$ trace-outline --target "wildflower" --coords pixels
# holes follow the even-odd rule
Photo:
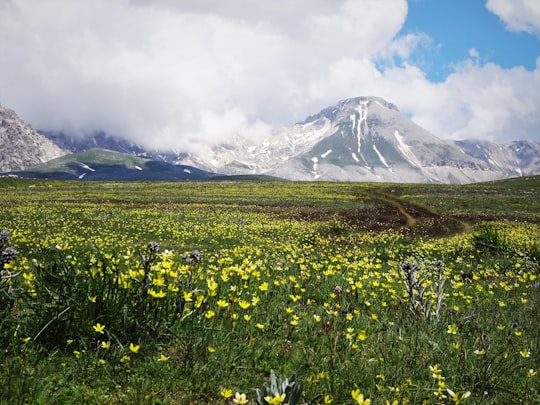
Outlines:
[[[363,330],[358,334],[358,338],[360,341],[364,341],[365,340],[367,335],[366,336],[366,332],[367,331]]]
[[[75,341],[73,339],[69,339],[66,341],[67,345],[73,344],[72,343]]]
[[[324,400],[324,404],[331,404],[333,400],[332,400],[331,396],[327,395],[325,395]]]
[[[210,319],[215,316],[215,312],[213,310],[209,310],[205,313],[205,317],[208,319]]]
[[[522,334],[522,332],[520,331],[515,330],[517,331],[514,332],[515,336],[520,337]]]
[[[471,392],[468,391],[463,393],[464,394],[454,393],[452,390],[448,389],[447,390],[447,391],[451,398],[455,405],[456,404],[460,404],[467,398],[471,395]]]
[[[483,355],[487,352],[483,349],[479,350],[477,348],[473,353],[479,356]]]
[[[98,362],[99,365],[104,365],[108,362],[104,359],[99,359]]]
[[[216,350],[214,347],[210,346],[207,348],[207,349],[209,353],[214,353]]]
[[[98,296],[89,296],[87,297],[90,302],[95,303],[96,303],[97,297]]]
[[[163,362],[164,362],[168,361],[170,357],[168,356],[163,355],[165,354],[161,354],[159,358],[158,357],[158,361]],[[232,391],[231,394],[232,396]]]
[[[497,329],[501,331],[505,329],[505,326],[500,324],[497,326]]]
[[[264,397],[265,401],[269,404],[282,404],[285,399],[286,395],[287,394],[283,393],[280,395],[276,394],[275,393],[273,397],[269,396]]]
[[[105,349],[109,349],[111,345],[111,342],[109,341],[105,342],[104,340],[101,344],[101,348]]]
[[[232,389],[227,388],[223,388],[220,393],[220,395],[226,399],[231,398],[233,394]]]
[[[25,344],[29,342],[31,339],[30,337],[25,337],[27,338],[22,338],[23,343],[25,343]]]
[[[267,282],[262,283],[259,287],[258,287],[260,291],[268,291],[269,287],[269,283]]]
[[[375,320],[379,319],[378,318],[377,314],[373,313],[372,315],[371,313],[371,319]]]
[[[521,356],[525,358],[531,357],[530,356],[531,352],[527,350],[524,350],[520,351]]]
[[[101,325],[100,323],[95,324],[97,325],[93,325],[93,328],[97,333],[104,334],[105,325]]]
[[[183,297],[184,301],[188,302],[192,301],[192,294],[194,293],[190,292],[183,292]]]
[[[321,317],[318,315],[314,314],[313,317],[315,321],[315,322],[319,322],[321,321]]]
[[[457,334],[458,330],[458,327],[454,324],[450,325],[448,327],[447,333],[452,334]]]
[[[228,302],[222,299],[218,300],[217,303],[218,307],[223,308],[227,307],[229,304]]]
[[[351,391],[352,398],[360,405],[369,405],[371,404],[371,400],[369,399],[364,399],[364,396],[359,389],[358,389]]]
[[[148,292],[149,296],[150,295],[154,298],[162,298],[166,297],[166,295],[165,291],[161,291],[163,290],[157,292],[151,288],[149,288],[147,292]]]
[[[138,352],[140,348],[140,345],[135,345],[132,343],[131,342],[129,348],[131,352],[135,353],[139,353]]]
[[[457,350],[458,349],[460,348],[461,344],[458,342],[454,342],[452,346],[453,346],[453,348]]]
[[[132,360],[131,359],[129,355],[124,355],[120,360],[121,363],[126,364],[124,363],[128,363]]]
[[[251,320],[252,316],[251,315],[245,314],[243,317],[246,322],[247,320],[247,322]]]
[[[246,310],[245,309],[249,308],[250,304],[251,306],[250,302],[249,302],[245,300],[241,300],[239,301],[239,305],[242,309]]]
[[[265,326],[264,324],[258,323],[257,322],[256,326],[258,329],[263,330]]]
[[[246,404],[249,402],[246,398],[246,394],[244,393],[240,394],[239,392],[236,392],[233,401],[234,404]]]
[[[532,377],[536,375],[537,373],[538,372],[532,369],[529,369],[527,375],[527,377],[531,378]]]

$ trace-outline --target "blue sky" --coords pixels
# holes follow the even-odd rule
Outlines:
[[[0,0],[0,103],[16,110],[20,116],[39,130],[62,131],[81,136],[99,130],[151,147],[195,150],[202,144],[224,141],[237,134],[267,139],[277,127],[290,126],[346,97],[379,96],[398,106],[405,114],[438,137],[448,139],[474,138],[503,142],[520,139],[540,140],[540,0],[279,0],[264,2],[253,0]]]
[[[408,14],[403,27],[400,33],[425,33],[433,40],[428,49],[419,50],[417,55],[413,55],[413,59],[425,70],[430,80],[437,81],[444,80],[452,71],[455,64],[470,58],[472,49],[477,50],[479,63],[492,62],[502,67],[507,68],[522,66],[529,70],[534,70],[536,66],[536,59],[540,54],[540,42],[538,36],[527,32],[513,32],[506,29],[504,23],[498,16],[487,9],[485,0],[418,0],[409,2]]]

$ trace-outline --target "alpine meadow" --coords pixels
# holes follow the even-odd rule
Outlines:
[[[296,182],[251,179],[165,182],[93,182],[0,178],[0,378],[3,383],[0,404],[475,404],[540,403],[540,232],[540,176],[462,185]]]

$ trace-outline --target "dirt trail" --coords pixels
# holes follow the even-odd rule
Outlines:
[[[438,214],[425,207],[409,202],[401,200],[398,196],[391,195],[387,192],[380,190],[371,190],[371,198],[378,200],[396,209],[404,219],[406,228],[425,228],[420,233],[425,232],[429,234],[437,234],[442,231],[444,234],[445,230],[451,233],[459,229],[466,232],[472,228],[470,224],[450,215],[444,215]]]

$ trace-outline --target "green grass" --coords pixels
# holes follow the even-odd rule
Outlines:
[[[15,261],[4,262],[0,287],[0,378],[5,382],[0,403],[112,403],[230,404],[238,391],[257,404],[257,389],[267,394],[272,370],[282,382],[288,376],[302,388],[300,403],[354,404],[358,390],[373,403],[455,403],[446,389],[459,393],[471,392],[465,403],[534,403],[539,401],[539,238],[540,210],[538,206],[539,177],[465,186],[440,186],[357,183],[305,183],[270,181],[142,182],[91,182],[0,179],[0,229],[11,232],[0,251],[14,245],[19,254]],[[200,262],[189,259],[195,250],[200,251]]]

